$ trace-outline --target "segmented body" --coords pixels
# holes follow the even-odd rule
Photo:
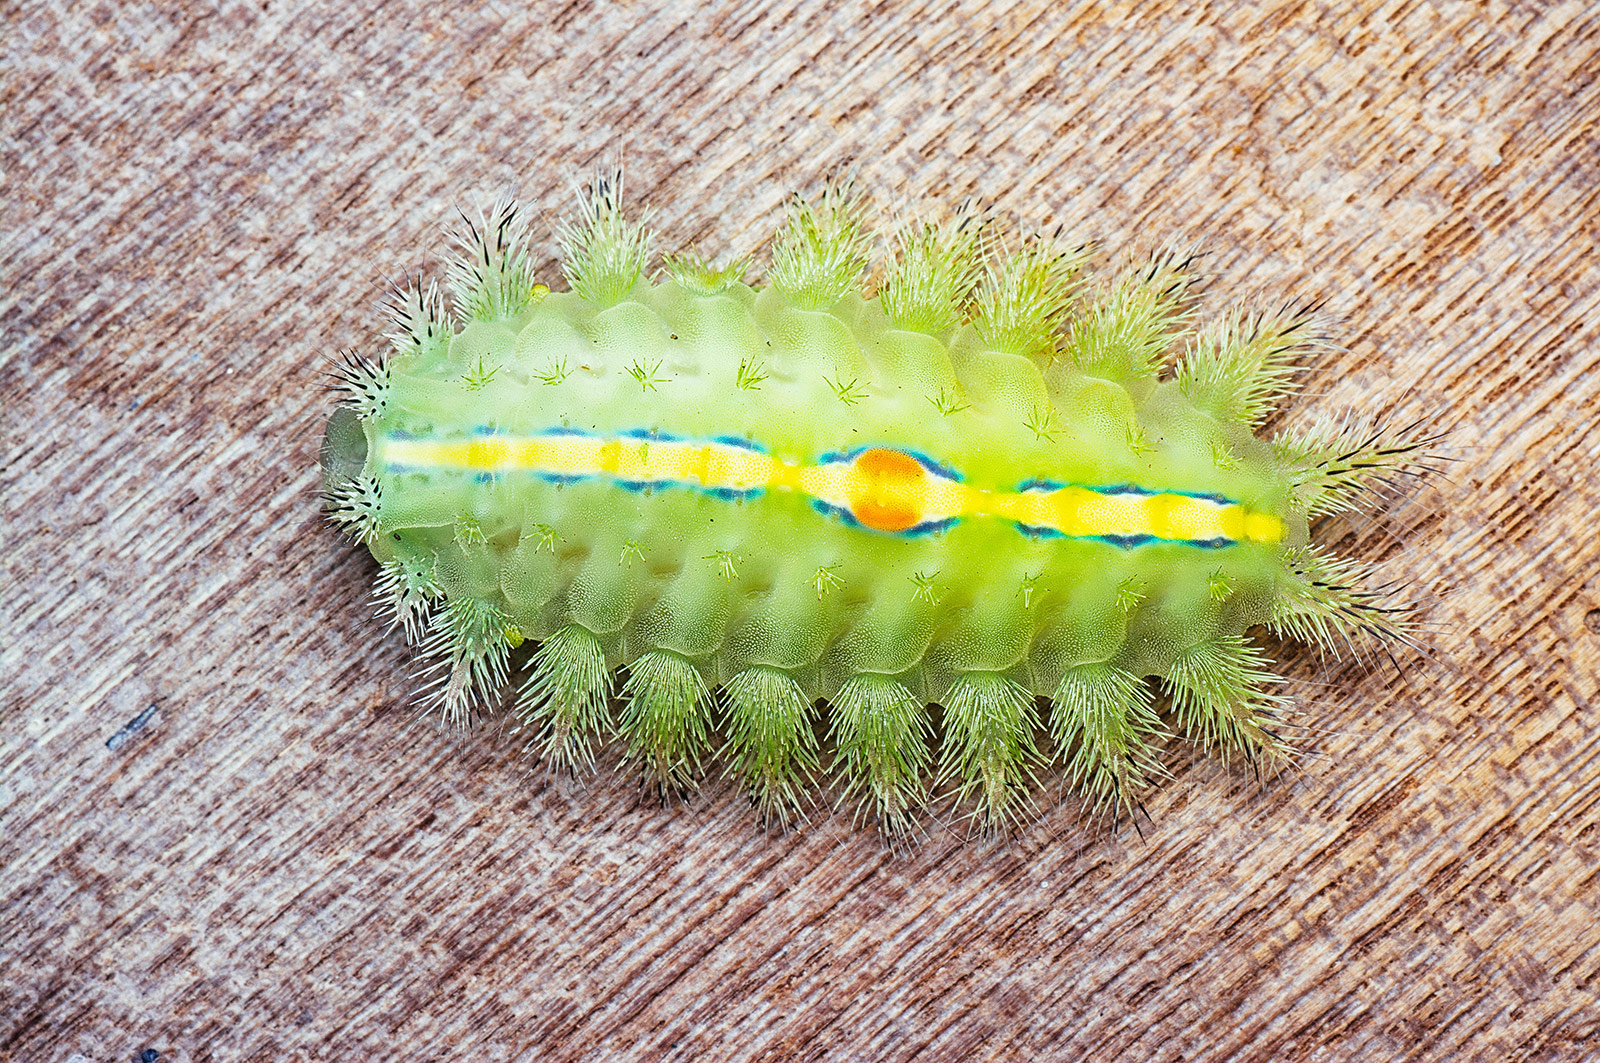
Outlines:
[[[977,283],[982,243],[972,219],[912,233],[880,300],[861,297],[857,207],[840,196],[797,208],[773,269],[779,284],[759,291],[696,260],[678,260],[662,284],[642,280],[645,234],[622,220],[611,186],[601,186],[568,237],[570,293],[533,285],[510,213],[470,237],[455,272],[460,328],[448,330],[424,289],[402,304],[397,358],[386,364],[352,361],[324,457],[332,509],[386,567],[381,593],[408,628],[433,610],[429,652],[441,663],[437,698],[449,718],[494,700],[516,644],[540,642],[517,711],[543,732],[535,746],[561,764],[583,763],[606,717],[612,669],[628,670],[621,729],[633,757],[663,786],[688,784],[717,724],[764,813],[784,814],[819,761],[808,706],[829,698],[838,765],[892,826],[917,802],[931,749],[927,702],[943,704],[943,771],[993,819],[1015,811],[1036,762],[1034,698],[1051,698],[1051,730],[1091,798],[1126,805],[1151,771],[1164,729],[1143,676],[1166,681],[1179,726],[1209,746],[1282,756],[1264,664],[1243,633],[1263,623],[1332,643],[1358,635],[1400,635],[1385,612],[1359,598],[1358,574],[1308,549],[1307,516],[1351,496],[1350,439],[1261,442],[1251,429],[1286,382],[1289,353],[1315,340],[1304,316],[1227,317],[1209,332],[1188,333],[1182,305],[1188,263],[1167,255],[1093,299],[1076,292],[1078,254],[1036,244]],[[1158,359],[1186,333],[1192,346],[1175,379],[1159,380]],[[1415,440],[1379,445],[1391,467]],[[1075,304],[1082,314],[1061,346],[1062,320]]]

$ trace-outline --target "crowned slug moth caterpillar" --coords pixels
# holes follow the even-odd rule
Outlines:
[[[597,743],[613,732],[648,781],[666,791],[690,786],[714,751],[740,776],[763,816],[785,820],[802,806],[826,758],[849,794],[891,831],[903,830],[931,786],[947,786],[988,825],[1015,818],[1049,749],[1093,806],[1133,809],[1172,730],[1207,748],[1270,764],[1290,756],[1268,659],[1247,634],[1256,625],[1337,653],[1412,639],[1407,615],[1370,586],[1365,567],[1312,544],[1310,518],[1366,505],[1418,471],[1428,437],[1414,429],[1368,433],[1340,423],[1264,440],[1255,431],[1291,386],[1297,356],[1323,340],[1305,309],[1195,319],[1192,256],[1163,252],[1102,283],[1086,279],[1087,250],[1034,238],[1003,255],[992,222],[965,209],[947,224],[904,227],[871,295],[862,293],[870,256],[863,202],[846,187],[791,205],[762,288],[743,283],[747,262],[716,266],[694,251],[664,258],[659,284],[648,277],[651,233],[622,214],[618,178],[609,175],[588,188],[580,217],[561,231],[567,292],[552,292],[531,276],[527,227],[512,203],[464,230],[449,270],[450,312],[432,283],[397,294],[387,356],[345,356],[322,453],[328,513],[381,564],[377,593],[390,620],[422,647],[431,706],[455,724],[502,702],[515,662],[526,668],[511,710],[533,737],[528,749],[563,770],[590,767]]]

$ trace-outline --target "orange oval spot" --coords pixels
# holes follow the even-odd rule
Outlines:
[[[927,472],[916,459],[902,452],[880,448],[863,451],[851,464],[848,486],[848,495],[851,515],[862,525],[871,529],[891,532],[902,531],[917,525],[922,519],[926,489]]]

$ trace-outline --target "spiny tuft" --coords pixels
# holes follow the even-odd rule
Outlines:
[[[799,308],[810,310],[828,310],[847,293],[858,290],[870,259],[864,199],[850,182],[831,183],[813,203],[795,195],[790,202],[785,223],[775,238],[769,273],[770,282]]]
[[[741,256],[735,257],[720,265],[712,263],[698,250],[690,249],[684,252],[664,254],[662,268],[680,286],[703,295],[716,295],[740,283],[751,267],[751,259]]]
[[[954,680],[944,699],[945,732],[938,783],[954,782],[958,800],[976,796],[977,808],[975,813],[985,830],[992,831],[1014,824],[1032,804],[1028,789],[1034,781],[1034,766],[1041,761],[1033,736],[1038,726],[1032,695],[1011,678],[992,672],[969,672]]]
[[[621,695],[627,703],[618,728],[626,742],[626,761],[640,765],[645,785],[663,798],[691,790],[700,771],[701,761],[707,751],[710,696],[699,673],[691,663],[676,653],[660,649],[646,652],[629,666],[629,675]]]
[[[511,646],[506,634],[511,618],[498,606],[473,596],[450,599],[443,608],[434,613],[420,654],[426,663],[422,670],[424,711],[438,711],[445,723],[464,728],[476,714],[493,708],[506,681]]]
[[[458,322],[463,326],[474,321],[493,321],[511,317],[537,301],[536,285],[532,277],[528,251],[529,235],[526,223],[515,200],[507,198],[497,202],[491,210],[475,221],[462,212],[460,226],[454,235],[455,251],[448,263],[447,274]]]
[[[1021,250],[990,268],[977,294],[973,325],[985,343],[997,351],[1049,360],[1055,353],[1058,334],[1070,311],[1081,283],[1077,274],[1091,253],[1086,245],[1068,249],[1047,238],[1037,237],[1026,240]]]
[[[893,837],[908,833],[912,811],[924,802],[923,777],[931,756],[928,741],[931,731],[926,706],[895,678],[881,674],[865,673],[851,677],[832,699],[831,735],[846,782],[846,793],[858,797],[861,810],[876,814],[884,832]]]
[[[420,278],[412,278],[402,286],[393,287],[385,304],[390,321],[390,330],[385,335],[397,356],[404,358],[421,357],[434,352],[446,342],[448,330],[444,319],[443,302],[437,283],[431,280],[424,284]]]
[[[1325,654],[1338,655],[1342,647],[1361,658],[1392,643],[1418,647],[1410,606],[1392,604],[1386,588],[1376,585],[1370,565],[1337,557],[1311,546],[1292,548],[1284,558],[1284,577],[1280,582],[1273,604],[1273,614],[1268,626],[1276,634],[1315,645]]]
[[[1440,443],[1442,436],[1418,423],[1395,427],[1378,427],[1348,417],[1322,420],[1297,435],[1282,435],[1275,442],[1278,458],[1289,474],[1292,500],[1309,517],[1350,511],[1405,497],[1425,478],[1438,473],[1440,459],[1430,453]]]
[[[1289,699],[1268,692],[1265,687],[1282,681],[1266,668],[1267,661],[1262,651],[1239,635],[1230,633],[1199,644],[1178,655],[1166,673],[1165,682],[1171,694],[1174,715],[1188,737],[1206,750],[1218,750],[1225,760],[1231,752],[1239,752],[1251,761],[1283,759],[1290,750],[1273,729]]]
[[[407,642],[413,644],[418,642],[426,626],[432,604],[444,594],[434,577],[434,565],[431,558],[425,562],[409,556],[383,562],[374,595],[380,603],[380,616],[388,618],[387,628],[401,627]]]
[[[564,260],[561,268],[571,290],[600,308],[610,307],[622,301],[637,284],[645,271],[653,235],[647,225],[648,215],[635,222],[625,219],[621,207],[623,183],[622,171],[617,170],[597,176],[580,194],[581,209],[577,222],[562,222],[558,234]]]
[[[324,507],[330,521],[357,542],[370,546],[381,530],[381,484],[374,478],[363,473],[333,485],[323,495]]]
[[[351,349],[345,349],[332,369],[333,382],[332,387],[337,396],[336,405],[351,410],[363,424],[381,416],[385,410],[390,390],[390,372],[387,359],[382,356],[370,357]]]
[[[1165,774],[1159,759],[1159,748],[1169,737],[1153,707],[1151,691],[1145,680],[1107,662],[1075,665],[1065,673],[1053,697],[1050,726],[1058,750],[1072,750],[1067,762],[1069,783],[1084,793],[1087,804],[1097,812],[1109,807],[1114,814],[1133,814],[1140,796],[1152,778]]]
[[[941,225],[926,223],[905,227],[897,235],[898,254],[887,270],[878,294],[887,318],[900,329],[938,335],[960,324],[981,273],[980,265],[985,249],[986,220],[969,202],[953,218]]]
[[[1167,250],[1153,255],[1145,265],[1125,273],[1113,286],[1101,293],[1072,325],[1068,348],[1075,365],[1085,373],[1120,382],[1152,378],[1158,373],[1172,344],[1182,335],[1190,316],[1186,298],[1198,275],[1194,269],[1195,253],[1187,251]]]
[[[1327,343],[1318,330],[1314,307],[1293,307],[1271,314],[1239,310],[1230,311],[1216,324],[1200,332],[1177,368],[1178,389],[1201,409],[1224,421],[1238,421],[1254,430],[1291,390],[1300,354]]]
[[[724,686],[728,738],[723,753],[729,760],[729,772],[739,774],[763,821],[785,823],[800,813],[818,764],[817,744],[810,720],[810,704],[797,682],[786,673],[769,667],[754,667],[738,673]]]
[[[612,680],[601,645],[592,633],[575,623],[559,628],[543,641],[533,655],[531,674],[519,691],[514,711],[522,726],[535,732],[524,751],[544,758],[554,770],[574,773],[593,769],[595,747],[609,719],[608,706]]]

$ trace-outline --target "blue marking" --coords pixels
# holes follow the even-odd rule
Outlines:
[[[1092,540],[1106,543],[1124,549],[1129,549],[1148,544],[1162,541],[1153,536],[1145,534],[1137,534],[1135,535],[1106,535],[1086,537]]]
[[[1177,489],[1153,489],[1134,484],[1126,483],[1089,489],[1105,495],[1128,495],[1150,497],[1165,494],[1211,501],[1223,505],[1234,504],[1232,500],[1218,493],[1185,491]]]
[[[740,437],[728,435],[721,435],[711,438],[713,443],[725,445],[739,448],[757,453],[767,453],[766,448],[752,441]]]
[[[544,436],[591,436],[592,433],[579,429],[562,426],[555,426],[541,431],[537,434]]]
[[[847,509],[826,502],[820,499],[813,499],[810,504],[820,513],[839,520],[847,526],[876,534],[907,538],[918,537],[944,531],[958,523],[958,518],[950,518],[923,522],[899,531],[891,531],[865,526]]]
[[[623,430],[619,434],[619,438],[629,438],[650,441],[673,442],[680,441],[686,437],[668,433],[664,433],[655,428],[635,428]]]
[[[535,472],[534,475],[540,480],[559,485],[574,484],[590,478],[592,474],[559,474],[544,472]]]
[[[1089,540],[1103,542],[1122,549],[1130,549],[1146,545],[1157,544],[1194,547],[1204,549],[1219,549],[1237,545],[1237,541],[1221,537],[1205,539],[1170,540],[1147,534],[1137,535],[1108,535],[1085,537]]]
[[[1035,539],[1060,539],[1071,538],[1081,541],[1101,542],[1122,549],[1131,549],[1146,545],[1159,544],[1186,546],[1208,549],[1218,549],[1236,545],[1236,541],[1223,537],[1201,540],[1170,540],[1147,534],[1123,535],[1069,536],[1057,529],[1015,522],[1016,529],[1027,537]]]
[[[741,500],[762,494],[765,489],[761,487],[742,489],[723,487],[708,488],[685,480],[634,480],[612,479],[613,484],[631,492],[640,493],[658,489],[681,488],[692,488],[702,493],[722,500],[731,501]]]
[[[1222,505],[1234,505],[1235,501],[1219,493],[1186,491],[1175,489],[1154,489],[1131,483],[1121,483],[1100,486],[1074,485],[1095,493],[1111,497],[1125,496],[1148,497],[1171,495],[1209,501]],[[1023,482],[1016,489],[1019,493],[1050,492],[1064,489],[1070,485],[1058,481],[1034,478]]]
[[[956,483],[964,482],[964,477],[956,470],[918,451],[900,447],[871,444],[856,447],[848,451],[832,451],[820,455],[817,460],[819,464],[846,464],[852,462],[868,450],[881,450],[899,454],[912,458],[928,472]]]
[[[964,477],[958,471],[916,451],[905,450],[901,452],[913,457],[917,461],[930,473],[957,483],[964,482]]]
[[[860,527],[859,523],[847,509],[831,504],[821,499],[813,499],[810,504],[819,512],[825,515],[839,519],[850,525]]]
[[[1038,539],[1049,538],[1066,538],[1065,534],[1059,530],[1045,526],[1038,526],[1026,524],[1022,522],[1015,522],[1015,526],[1021,533],[1030,538]]]

